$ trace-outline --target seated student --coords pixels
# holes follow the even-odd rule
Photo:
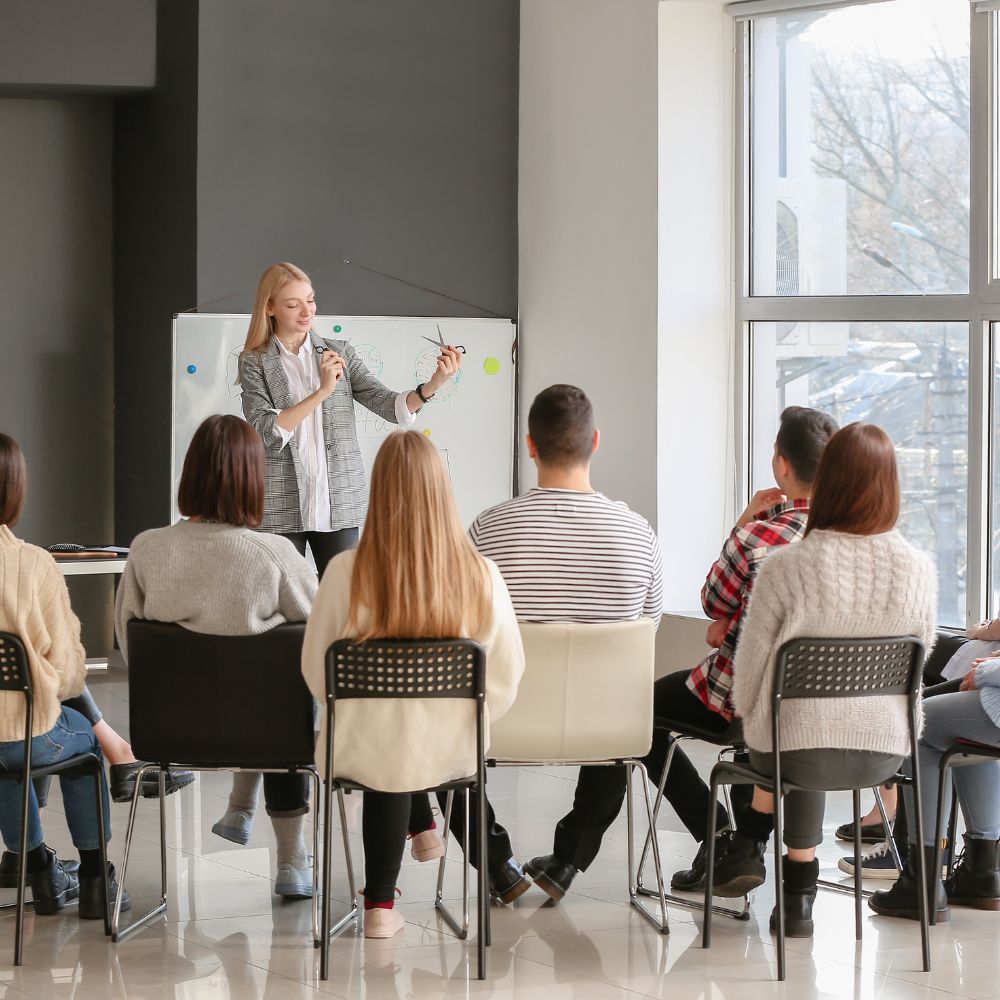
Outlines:
[[[326,704],[325,658],[329,646],[340,638],[473,638],[484,646],[487,654],[486,723],[499,719],[512,705],[524,666],[523,648],[507,589],[495,565],[477,553],[464,533],[441,455],[425,436],[413,431],[395,431],[384,440],[373,466],[367,518],[358,548],[335,556],[328,564],[307,626],[301,672],[319,703]],[[429,787],[475,773],[475,760],[464,753],[470,743],[471,703],[436,700],[430,713],[422,700],[356,699],[338,705],[334,741],[335,771],[373,789],[364,793],[362,830],[365,852],[365,937],[390,938],[404,927],[403,917],[394,907],[397,881],[411,810],[411,789]],[[380,752],[372,755],[370,738],[360,742],[353,732],[362,729],[378,734]],[[325,712],[324,731],[317,746],[318,765],[323,767],[325,752]]]
[[[123,657],[128,658],[127,623],[134,618],[177,623],[195,632],[218,635],[255,635],[288,621],[305,621],[316,591],[316,575],[287,538],[255,531],[264,515],[264,451],[258,434],[242,420],[230,415],[208,417],[196,431],[186,454],[179,489],[179,510],[188,520],[142,533],[133,541],[116,600],[116,631]],[[308,779],[302,774],[267,774],[264,779],[265,799],[277,842],[278,873],[275,888],[277,895],[295,898],[313,895],[313,863],[303,840],[304,817],[308,810]]]
[[[754,767],[768,773],[771,762],[771,692],[777,652],[783,643],[794,637],[852,638],[915,635],[930,649],[935,639],[936,573],[928,558],[911,547],[894,528],[899,515],[900,491],[895,452],[887,433],[871,424],[852,423],[832,436],[819,463],[805,535],[801,542],[771,553],[760,569],[734,661],[734,701]],[[894,774],[909,751],[908,710],[905,696],[794,700],[782,708],[782,775],[809,788],[874,786]],[[792,791],[786,796],[784,840],[789,852],[784,866],[786,934],[793,937],[810,937],[818,874],[815,848],[822,840],[825,791]],[[764,881],[764,850],[773,825],[773,797],[755,788],[752,806],[737,821],[737,830],[719,866],[719,878],[726,878],[728,868],[755,869]]]
[[[11,532],[22,511],[26,493],[26,472],[22,450],[11,437],[0,433],[0,630],[18,635],[27,652],[33,692],[32,764],[52,764],[86,752],[102,757],[99,739],[90,721],[63,701],[84,692],[85,653],[80,641],[80,622],[71,610],[66,583],[50,553],[20,540]],[[37,914],[53,914],[78,896],[80,918],[101,919],[104,914],[100,858],[99,818],[95,810],[93,777],[60,776],[66,820],[80,856],[80,866],[60,861],[44,842],[35,787],[29,793],[26,870]],[[24,696],[18,692],[4,691],[0,693],[0,770],[20,770],[24,765]],[[0,782],[0,831],[8,852],[4,854],[5,881],[16,874],[21,830],[21,786],[15,781]],[[106,833],[111,836],[106,781],[102,773]],[[118,890],[113,865],[109,865],[109,889],[112,899]],[[128,909],[127,893],[122,907]]]
[[[928,689],[923,704],[924,723],[919,741],[923,833],[930,906],[936,906],[938,922],[950,919],[949,904],[987,910],[1000,910],[1000,761],[989,760],[948,770],[949,782],[953,780],[965,821],[965,846],[951,876],[943,882],[932,871],[940,761],[945,751],[959,738],[1000,747],[1000,658],[986,657],[974,661],[963,678],[938,687],[949,689],[937,694]],[[904,869],[891,889],[874,893],[868,903],[877,914],[919,919],[919,902],[916,872],[916,838],[913,789],[906,787],[904,793],[907,840]],[[945,788],[945,801],[949,801],[950,787]]]
[[[662,608],[661,555],[655,534],[645,518],[591,488],[589,463],[600,441],[590,401],[581,389],[568,385],[554,385],[542,391],[533,402],[528,415],[528,450],[538,469],[538,487],[479,515],[469,533],[480,553],[495,561],[508,586],[518,620],[533,622],[608,622],[650,617],[659,624]],[[554,855],[533,859],[524,868],[553,899],[561,899],[577,870],[585,870],[598,852],[602,834],[618,812],[626,787],[624,768],[597,766],[581,768],[572,812],[557,824]],[[488,851],[491,887],[502,902],[510,902],[530,886],[513,857],[509,837],[488,806]],[[452,830],[458,836],[464,820],[463,809],[452,810]]]

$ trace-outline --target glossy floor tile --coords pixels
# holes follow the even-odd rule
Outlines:
[[[281,900],[273,894],[274,844],[269,822],[261,807],[247,847],[239,847],[213,836],[210,828],[224,810],[230,779],[227,774],[202,774],[194,786],[166,800],[169,911],[150,926],[116,946],[105,940],[100,923],[79,921],[72,907],[53,917],[27,916],[25,965],[13,969],[13,919],[9,910],[0,915],[0,1000],[31,998],[171,1000],[336,997],[372,1000],[475,996],[529,1000],[661,997],[698,1000],[849,998],[856,1000],[945,1000],[954,997],[1000,1000],[1000,914],[953,910],[951,922],[933,929],[931,974],[920,972],[919,926],[866,914],[863,939],[855,942],[852,897],[821,891],[815,910],[816,938],[788,942],[788,982],[775,983],[776,950],[767,926],[774,895],[769,883],[755,894],[749,922],[716,917],[711,950],[701,948],[701,913],[670,904],[670,935],[659,935],[627,902],[625,817],[610,830],[597,862],[577,877],[570,895],[557,907],[535,888],[509,907],[493,907],[488,981],[475,980],[475,933],[467,944],[458,940],[433,910],[437,867],[405,859],[400,881],[406,929],[391,942],[367,941],[350,931],[332,943],[330,979],[320,982],[318,952],[312,947],[310,902]],[[576,773],[568,769],[505,769],[490,773],[491,798],[522,859],[550,851],[553,826],[571,803]],[[159,895],[158,811],[155,802],[142,802],[126,880],[136,914],[155,903]],[[687,866],[695,846],[665,808],[658,835],[666,874]],[[95,676],[92,686],[111,723],[127,732],[126,686],[123,672]],[[825,877],[838,878],[833,828],[849,817],[849,797],[835,794],[828,805],[828,839],[821,854]],[[73,856],[57,792],[45,817],[47,840],[66,856]],[[360,796],[348,798],[348,830],[360,878]],[[112,806],[112,857],[120,863],[128,807]],[[337,853],[333,887],[338,911],[346,907],[348,892],[342,856]],[[461,866],[450,864],[445,893],[451,906],[461,909]],[[695,760],[707,771],[713,757],[694,751]]]

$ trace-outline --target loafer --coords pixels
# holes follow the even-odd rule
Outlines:
[[[307,860],[306,868],[297,869],[287,862],[279,863],[275,887],[275,894],[287,898],[312,898],[314,891],[314,870],[313,859],[310,855]]]
[[[5,850],[0,858],[0,888],[17,888],[18,854]],[[71,874],[77,873],[79,868],[79,861],[75,859],[65,860],[60,859],[60,863],[65,871]],[[26,885],[30,885],[30,876],[26,876]]]
[[[113,801],[119,803],[130,801],[133,796],[137,772],[148,762],[136,761],[130,763],[110,765],[109,771],[111,796]],[[165,794],[169,795],[193,783],[194,773],[187,770],[168,770],[165,779]],[[143,777],[141,793],[144,798],[156,798],[159,794],[159,771],[150,771]]]
[[[222,818],[212,826],[212,832],[222,838],[239,845],[246,845],[249,839],[253,821],[253,814],[244,810],[230,810]]]
[[[84,919],[103,919],[105,903],[102,899],[102,879],[98,876],[93,877],[82,877],[79,881],[79,918]],[[118,884],[114,865],[108,862],[108,894],[107,905],[109,909],[113,908],[115,898],[118,891]],[[123,894],[121,912],[127,912],[131,907],[130,899],[126,890]]]
[[[880,822],[873,824],[861,826],[861,843],[868,845],[879,844],[887,839],[887,834],[884,825]],[[854,845],[854,832],[853,823],[846,823],[836,828],[836,839]]]
[[[59,911],[69,902],[80,895],[80,884],[77,874],[68,872],[56,856],[55,851],[47,848],[48,862],[46,868],[29,876],[35,913],[41,915],[50,915]]]
[[[534,882],[556,902],[560,901],[568,890],[577,872],[575,867],[560,860],[553,854],[534,858],[525,864],[524,869]]]
[[[526,878],[525,873],[521,866],[514,858],[510,858],[497,870],[491,866],[489,870],[488,883],[491,897],[504,904],[510,904],[530,888],[531,882]]]

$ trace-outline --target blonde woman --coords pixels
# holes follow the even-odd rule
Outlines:
[[[416,431],[393,432],[381,447],[373,468],[369,509],[359,547],[336,556],[327,567],[307,627],[303,651],[303,674],[318,701],[325,702],[325,654],[331,643],[340,638],[473,638],[484,645],[487,655],[486,697],[487,723],[501,717],[513,702],[524,665],[524,654],[511,600],[496,565],[478,554],[463,530],[441,456],[429,441]],[[365,851],[365,936],[392,937],[405,923],[393,906],[410,811],[410,789],[425,788],[473,773],[475,762],[466,755],[474,711],[468,702],[437,702],[358,699],[338,706],[334,753],[338,772],[376,790],[364,793],[363,836]],[[360,730],[379,734],[380,753],[370,754],[370,741],[351,735]],[[317,745],[321,768],[325,733]]]

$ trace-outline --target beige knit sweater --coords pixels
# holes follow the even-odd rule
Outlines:
[[[922,640],[928,654],[935,640],[937,583],[935,569],[928,558],[911,547],[897,531],[868,537],[829,531],[814,531],[799,543],[774,550],[761,565],[734,660],[734,700],[737,713],[743,718],[744,735],[751,749],[770,751],[772,678],[778,649],[788,639],[798,637],[860,638],[914,635]],[[781,712],[782,749],[845,748],[906,755],[909,751],[906,705],[903,697],[870,697],[849,699],[794,700],[783,705]]]
[[[66,583],[52,556],[42,549],[19,540],[6,525],[0,525],[0,630],[16,634],[25,646],[28,655],[33,691],[33,736],[41,735],[52,729],[61,712],[60,701],[82,693],[86,677],[85,654],[80,638],[80,622],[71,609]],[[24,697],[19,693],[2,691],[0,695],[0,743],[24,739]]]

